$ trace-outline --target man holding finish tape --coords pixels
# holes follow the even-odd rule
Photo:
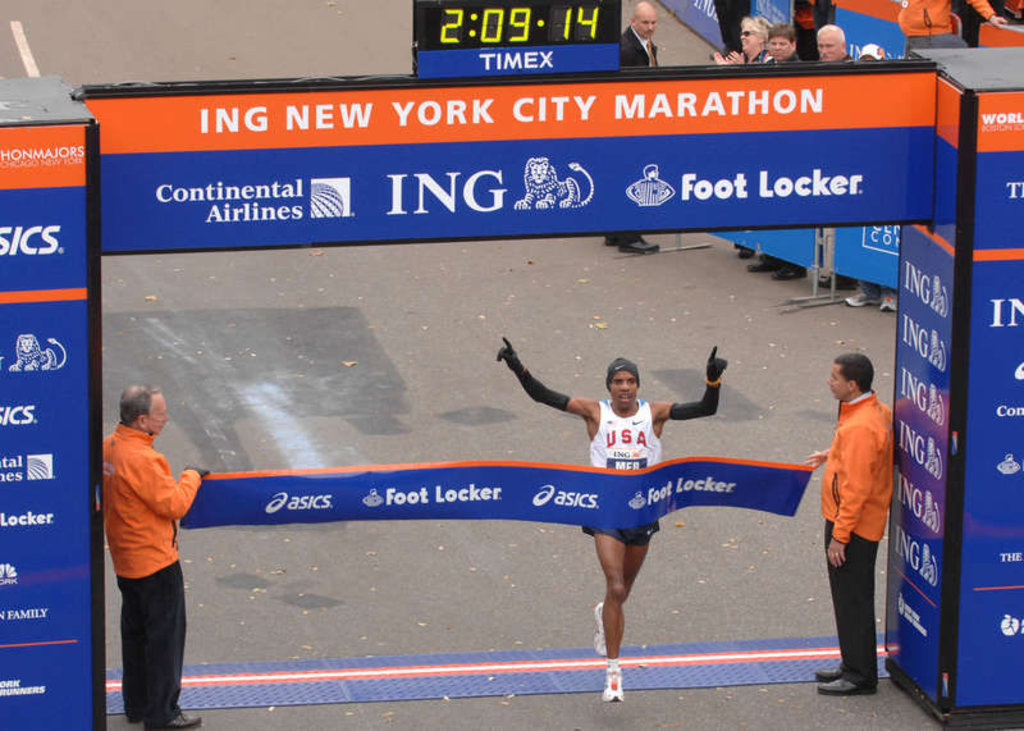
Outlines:
[[[718,406],[721,378],[728,361],[717,357],[717,345],[712,351],[706,365],[706,389],[702,399],[691,403],[647,402],[637,398],[640,381],[637,365],[624,358],[616,358],[607,368],[606,385],[611,398],[601,401],[563,395],[547,388],[524,367],[509,341],[503,337],[505,345],[498,351],[497,360],[504,360],[530,397],[538,402],[580,417],[584,420],[590,440],[590,461],[593,466],[621,470],[638,470],[653,466],[661,461],[660,435],[667,420],[686,420],[715,414]],[[623,701],[623,688],[619,654],[625,624],[623,607],[644,562],[652,535],[660,529],[657,521],[645,526],[616,530],[608,530],[583,527],[584,532],[594,537],[597,555],[606,580],[606,595],[594,610],[597,628],[594,639],[595,650],[608,658],[603,701]]]

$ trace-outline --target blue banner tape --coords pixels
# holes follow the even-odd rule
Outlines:
[[[667,462],[646,470],[627,472],[564,465],[518,462],[460,462],[266,473],[239,473],[207,477],[182,525],[185,529],[230,525],[269,525],[361,520],[435,519],[506,519],[582,525],[608,529],[633,527],[649,523],[673,511],[693,505],[741,507],[792,516],[798,508],[812,469],[798,465],[697,457]]]

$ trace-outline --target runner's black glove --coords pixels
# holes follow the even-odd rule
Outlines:
[[[507,338],[503,337],[504,346],[499,351],[496,358],[497,361],[505,361],[509,369],[519,377],[524,373],[525,369],[512,345]]]
[[[719,381],[728,364],[727,360],[716,357],[717,353],[717,345],[712,350],[707,362],[706,377],[709,383],[714,384]]]

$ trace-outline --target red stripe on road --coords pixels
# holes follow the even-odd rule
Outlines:
[[[603,669],[607,664],[603,658],[514,661],[490,663],[468,663],[433,665],[421,665],[327,670],[186,676],[182,680],[183,687],[207,687],[228,685],[282,684],[413,678],[492,674],[580,671]],[[835,659],[841,657],[838,647],[787,650],[764,650],[718,653],[705,653],[621,658],[621,666],[643,668],[656,667],[709,666],[744,663],[801,661],[815,659]],[[121,690],[121,680],[107,680],[106,692]],[[884,646],[878,645],[877,652],[885,652]]]

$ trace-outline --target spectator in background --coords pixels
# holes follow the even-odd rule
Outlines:
[[[731,51],[724,56],[717,52],[712,57],[717,65],[738,65],[760,63],[766,62],[769,57],[767,47],[770,25],[767,20],[762,17],[743,17],[740,24],[741,52]]]
[[[715,63],[719,65],[741,65],[751,63],[765,63],[768,59],[767,47],[769,25],[766,19],[760,17],[754,18],[747,16],[740,21],[740,51],[726,49],[726,56],[716,51],[712,57]],[[756,253],[753,249],[738,244],[734,244],[738,257],[742,259],[752,258]]]
[[[858,294],[845,299],[846,305],[853,307],[861,307],[871,305],[878,305],[880,310],[884,312],[895,312],[897,308],[897,294],[895,290],[866,280],[859,280],[858,285],[860,290]],[[858,60],[866,62],[885,60],[885,50],[876,44],[866,44],[861,50]]]
[[[886,56],[884,49],[874,43],[870,43],[863,46],[858,57],[857,61],[880,61],[885,60]]]
[[[815,27],[819,30],[827,25],[835,23],[835,5],[833,0],[813,0],[813,14]]]
[[[878,305],[880,310],[884,312],[895,312],[897,308],[896,292],[889,288],[864,280],[859,280],[860,293],[845,299],[845,304],[852,307],[861,307],[871,305]]]
[[[641,0],[634,8],[630,23],[620,38],[620,67],[657,67],[657,47],[653,42],[653,36],[656,29],[658,18],[657,10],[653,4],[645,0]],[[638,232],[620,234],[613,234],[605,236],[605,245],[610,246],[617,246],[619,251],[627,253],[657,253],[660,249],[658,244],[646,241]]]
[[[898,23],[902,32],[906,36],[905,55],[915,48],[963,48],[969,46],[964,40],[954,33],[951,19],[952,5],[951,0],[905,0],[898,16]],[[1008,21],[996,13],[986,0],[967,0],[982,18],[993,25],[998,26],[1005,25]]]
[[[826,24],[819,29],[817,35],[817,46],[820,61],[829,63],[834,62],[848,62],[853,60],[846,50],[846,40],[844,31],[838,26],[833,24]],[[836,289],[856,289],[858,282],[854,279],[833,271],[832,275]],[[828,279],[818,280],[823,284],[828,284]],[[835,229],[824,229],[827,236],[829,231]]]
[[[782,63],[799,62],[801,59],[798,52],[797,32],[793,25],[782,23],[770,26],[768,34],[768,49],[770,56],[768,63]]]
[[[838,26],[830,24],[821,27],[817,34],[817,44],[820,62],[840,62],[853,60],[846,51],[846,40],[844,31]]]
[[[782,23],[769,26],[767,48],[770,55],[766,62],[774,64],[800,62],[797,52],[797,36],[795,28],[789,24]],[[749,264],[747,268],[749,272],[771,272],[773,279],[784,281],[806,277],[807,273],[805,268],[767,254],[763,254],[758,262]]]
[[[808,61],[818,61],[818,55],[816,43],[816,30],[814,12],[814,3],[810,0],[795,0],[793,7],[793,22],[797,35],[797,52],[801,60]]]

